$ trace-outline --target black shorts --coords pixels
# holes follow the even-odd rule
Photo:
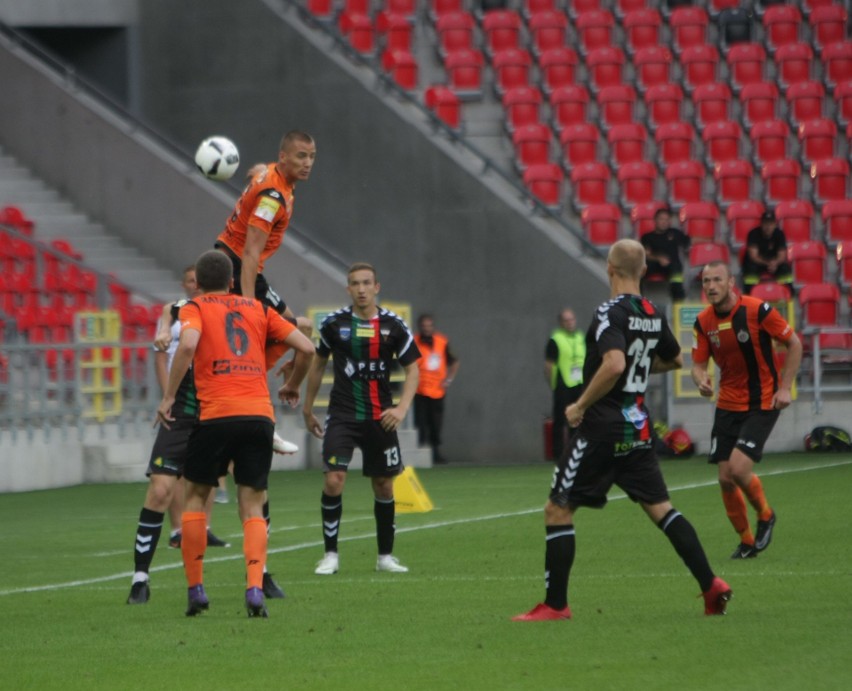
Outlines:
[[[227,474],[229,462],[233,460],[233,474],[236,484],[250,487],[257,490],[267,489],[272,457],[273,421],[263,418],[227,418],[220,420],[206,421],[197,425],[190,436],[184,474],[186,479],[198,484],[218,486],[218,478]]]
[[[255,285],[255,298],[280,314],[283,314],[287,308],[285,301],[273,290],[262,273],[258,273]],[[241,259],[237,256],[226,246],[220,243],[216,243],[214,247],[221,250],[231,258],[233,266],[233,275],[234,285],[231,292],[234,294],[242,294],[241,281],[241,267],[242,263]]]
[[[711,433],[711,443],[709,462],[713,464],[728,461],[734,449],[738,449],[754,462],[760,462],[765,444],[780,414],[778,410],[762,411],[728,411],[717,408]]]
[[[177,418],[171,425],[170,429],[160,425],[154,444],[152,448],[146,475],[159,474],[182,477],[184,470],[190,434],[197,424],[196,418],[186,419]]]
[[[607,503],[607,495],[614,483],[623,490],[632,501],[648,504],[657,504],[668,500],[669,496],[651,440],[632,446],[628,449],[617,448],[614,441],[590,440],[575,434],[559,460],[553,480],[549,497],[553,503],[562,506],[602,508]]]
[[[363,475],[367,477],[392,477],[402,472],[403,466],[397,431],[385,431],[378,420],[360,421],[349,421],[329,416],[326,421],[325,434],[323,440],[323,463],[326,471],[347,471],[355,448],[360,448],[363,456]]]

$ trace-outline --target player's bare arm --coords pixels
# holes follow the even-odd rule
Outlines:
[[[626,360],[624,351],[612,349],[604,353],[600,367],[596,371],[578,400],[566,408],[565,414],[570,426],[577,427],[581,423],[586,410],[611,391],[626,368]]]
[[[294,409],[299,403],[301,385],[310,368],[314,356],[315,348],[312,342],[300,330],[295,330],[288,335],[284,342],[295,351],[295,356],[292,361],[293,365],[288,377],[284,384],[280,387],[278,393],[280,400]]]
[[[398,429],[405,417],[409,409],[415,395],[419,381],[419,369],[416,362],[404,366],[405,378],[399,402],[396,406],[382,411],[381,424],[386,431],[390,431]]]
[[[158,321],[157,331],[154,342],[156,350],[165,352],[168,348],[171,342],[171,309],[175,303],[168,303],[163,306],[162,313]]]
[[[246,239],[241,259],[242,263],[240,275],[242,296],[255,298],[255,286],[259,269],[261,255],[269,236],[256,226],[248,225],[246,232]]]
[[[712,397],[714,391],[713,384],[708,372],[708,362],[699,363],[694,361],[691,371],[693,381],[698,389],[701,396],[706,397]]]
[[[683,358],[680,352],[673,360],[665,360],[656,355],[654,357],[650,371],[651,374],[663,373],[669,371],[680,369],[683,367]]]
[[[169,423],[175,420],[171,412],[179,386],[191,364],[202,332],[195,329],[184,329],[181,333],[180,340],[172,362],[172,367],[169,373],[168,381],[160,404],[157,411],[157,418],[155,425],[159,422],[169,429]]]
[[[780,374],[779,388],[773,397],[772,404],[774,409],[782,409],[788,407],[792,401],[792,395],[791,391],[794,380],[801,364],[803,349],[801,341],[795,333],[794,333],[785,345],[787,350],[787,355]]]
[[[322,438],[324,430],[322,425],[313,413],[313,406],[320,388],[325,370],[328,362],[328,358],[323,358],[318,355],[315,355],[307,376],[307,382],[304,402],[303,405],[303,416],[306,427],[311,434],[318,438]]]

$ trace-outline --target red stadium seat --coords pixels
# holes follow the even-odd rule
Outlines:
[[[669,83],[647,88],[644,98],[649,124],[653,129],[665,124],[680,122],[681,118],[683,95],[681,88],[677,84]]]
[[[382,56],[382,65],[385,70],[391,74],[394,80],[399,87],[405,90],[410,91],[416,88],[418,83],[418,65],[415,58],[412,53],[407,50],[398,49],[385,51]]]
[[[621,21],[629,48],[634,52],[641,49],[657,45],[659,41],[659,33],[662,22],[660,14],[657,10],[645,7],[627,12]]]
[[[435,30],[438,36],[439,52],[446,55],[454,51],[474,49],[474,35],[475,21],[471,13],[461,11],[441,14],[436,21]]]
[[[705,154],[708,164],[716,163],[727,160],[734,160],[741,157],[740,144],[743,134],[739,124],[735,121],[729,120],[721,120],[707,124],[702,134],[705,150]]]
[[[852,255],[852,235],[852,200],[838,200],[827,202],[823,207],[821,212],[826,233],[826,239],[828,243],[844,242]]]
[[[664,124],[658,127],[655,134],[658,156],[661,166],[665,167],[677,162],[689,160],[693,157],[693,144],[696,138],[694,128],[688,123],[682,122]]]
[[[736,248],[744,244],[750,230],[760,225],[760,220],[765,208],[761,201],[747,200],[730,204],[726,211],[726,216],[730,244]]]
[[[389,13],[404,16],[413,21],[417,11],[417,0],[385,0],[384,5],[384,9]]]
[[[852,286],[852,243],[848,242],[839,243],[836,249],[836,255],[838,263],[838,278],[839,282],[843,288],[849,290]],[[852,297],[852,291],[848,294]]]
[[[587,53],[599,48],[612,46],[612,31],[615,23],[612,14],[605,10],[598,9],[583,12],[579,14],[574,22],[582,50]]]
[[[813,236],[813,223],[814,211],[813,207],[808,201],[798,200],[780,202],[775,208],[775,214],[779,225],[784,232],[787,242],[803,242],[810,241]]]
[[[566,47],[546,49],[539,54],[538,63],[543,85],[546,92],[551,92],[561,87],[570,85],[575,82],[575,72],[578,62],[578,56],[573,49]]]
[[[313,16],[317,20],[324,22],[330,22],[334,20],[335,9],[331,0],[307,0],[307,9]]]
[[[412,42],[413,26],[409,17],[403,14],[396,14],[384,11],[378,14],[376,18],[376,29],[378,33],[384,37],[384,46],[385,50],[402,50],[411,52],[412,48]]]
[[[668,48],[659,45],[640,48],[636,51],[633,58],[633,64],[636,75],[637,84],[643,91],[655,86],[669,83],[671,78],[670,74],[671,70],[672,56]]]
[[[725,262],[726,264],[730,262],[730,254],[728,246],[720,243],[703,242],[693,244],[690,248],[688,262],[694,273],[694,278],[700,282],[703,267],[712,262],[719,261]]]
[[[559,139],[564,159],[569,168],[582,164],[596,161],[598,157],[598,151],[597,146],[601,136],[597,127],[590,123],[580,123],[564,127],[561,131]]]
[[[669,24],[672,36],[673,45],[676,51],[681,52],[684,48],[694,45],[704,45],[707,41],[708,16],[704,8],[696,6],[687,6],[685,7],[678,7],[672,11],[669,20]]]
[[[826,45],[842,41],[847,38],[846,29],[848,16],[845,8],[839,4],[832,4],[814,8],[810,14],[809,21],[812,30],[814,45],[819,50]]]
[[[5,225],[10,226],[19,232],[32,237],[34,230],[34,223],[19,207],[8,205],[0,209],[0,225]]]
[[[370,15],[370,0],[344,0],[342,10],[343,13],[353,14]]]
[[[586,207],[581,214],[581,220],[587,238],[592,244],[600,246],[609,246],[619,239],[619,227],[621,219],[621,214],[617,206],[613,204],[597,204]]]
[[[749,201],[752,196],[752,180],[754,173],[751,163],[746,160],[731,160],[720,162],[714,166],[714,176],[716,183],[716,194],[718,203],[724,208],[735,203]]]
[[[586,64],[590,77],[591,83],[596,90],[607,86],[620,85],[622,81],[622,71],[625,60],[624,55],[620,48],[609,46],[591,50],[586,59]]]
[[[647,131],[643,125],[636,123],[627,123],[611,127],[607,134],[607,140],[609,145],[611,161],[615,168],[625,164],[644,160],[645,148],[648,137]]]
[[[813,182],[813,195],[815,203],[820,204],[827,201],[834,201],[845,200],[848,195],[850,167],[847,161],[841,158],[831,158],[812,162],[810,170],[810,176]]]
[[[773,202],[792,201],[799,198],[799,192],[801,172],[801,167],[797,161],[792,159],[779,159],[765,162],[761,168],[761,175],[764,185],[764,195],[767,201]]]
[[[581,85],[567,85],[556,89],[551,93],[549,99],[555,128],[559,130],[571,124],[586,122],[589,97],[587,90]]]
[[[566,8],[569,15],[574,21],[582,13],[593,11],[600,11],[602,4],[602,0],[567,0]]]
[[[817,119],[823,117],[825,92],[822,82],[809,80],[790,85],[787,91],[786,98],[788,105],[788,115],[791,121],[796,124],[809,120]]]
[[[669,190],[669,196],[673,202],[678,203],[696,202],[701,201],[705,177],[705,170],[703,165],[696,161],[686,160],[670,164],[665,171],[665,177]]]
[[[852,121],[852,80],[837,84],[834,90],[834,99],[837,105],[837,117],[840,124],[847,125]]]
[[[808,241],[804,242],[788,242],[788,259],[792,267],[794,284],[798,285],[817,284],[822,283],[825,278],[826,250],[824,244],[820,242]]]
[[[751,288],[750,295],[765,302],[768,302],[776,306],[789,300],[791,296],[790,290],[786,286],[773,281],[766,281],[757,284]]]
[[[825,283],[804,285],[798,295],[798,299],[802,312],[802,326],[822,326],[831,327],[839,325],[840,302],[840,293],[838,288],[835,284]]]
[[[444,66],[449,78],[449,84],[453,91],[461,98],[477,98],[482,96],[482,75],[484,59],[479,51],[468,49],[459,49],[447,53],[444,60]]]
[[[718,50],[714,45],[708,44],[688,46],[681,53],[680,58],[685,84],[690,90],[702,85],[717,82],[717,73],[719,58]]]
[[[774,160],[785,159],[788,155],[788,141],[789,129],[785,121],[777,119],[758,122],[751,128],[750,137],[752,144],[754,157],[757,162],[762,163]]]
[[[490,51],[495,52],[510,49],[516,49],[521,47],[520,40],[520,34],[522,23],[519,14],[513,10],[492,10],[484,13],[481,24],[487,46]]]
[[[557,0],[523,0],[522,5],[522,13],[526,18],[530,19],[537,14],[556,11],[558,10],[558,5]]]
[[[793,84],[811,80],[813,52],[809,43],[799,42],[801,43],[791,43],[780,46],[776,51],[774,57],[778,74],[779,85],[785,88]]]
[[[634,121],[636,94],[632,86],[620,84],[601,88],[598,94],[597,101],[601,119],[605,127],[609,128],[617,125],[628,124]]]
[[[702,127],[708,123],[730,119],[731,90],[725,82],[714,82],[700,85],[694,89],[692,96],[697,124]]]
[[[821,56],[824,68],[824,78],[828,86],[832,88],[836,85],[852,79],[852,41],[848,40],[825,45],[822,50]]]
[[[459,129],[461,125],[461,104],[457,95],[448,87],[441,85],[434,85],[426,89],[424,96],[425,105],[442,121],[447,125],[453,129]]]
[[[430,0],[430,11],[429,11],[432,21],[436,23],[439,18],[447,14],[457,13],[463,11],[464,7],[464,0]]]
[[[376,49],[375,32],[372,20],[367,14],[353,13],[343,12],[338,19],[339,30],[347,37],[349,43],[353,49],[362,55],[373,55]]]
[[[523,174],[523,180],[530,193],[546,206],[557,208],[561,205],[562,187],[564,175],[559,165],[551,164],[530,165]]]
[[[534,52],[539,55],[550,49],[556,49],[566,47],[567,19],[565,13],[555,10],[534,13],[529,17],[528,24],[528,29],[531,35]]]
[[[550,153],[552,134],[550,128],[542,124],[531,124],[516,128],[512,136],[518,167],[522,169],[537,165],[550,163]]]
[[[540,119],[540,108],[542,101],[541,93],[536,87],[528,86],[520,86],[508,89],[504,92],[502,101],[507,127],[510,132],[521,126],[538,123]]]
[[[802,18],[798,8],[792,5],[774,5],[766,8],[763,18],[763,25],[767,43],[772,51],[781,46],[799,42],[799,27],[802,23]]]
[[[746,85],[764,82],[764,66],[766,59],[766,53],[762,45],[758,43],[737,43],[730,47],[726,58],[729,68],[731,79],[736,88],[740,89]]]
[[[645,233],[654,229],[655,225],[654,217],[657,211],[668,207],[665,202],[657,200],[658,201],[650,201],[637,204],[631,209],[630,215],[635,239],[639,239]]]
[[[680,210],[679,217],[682,229],[690,238],[694,242],[715,242],[719,234],[719,211],[716,204],[707,202],[691,202],[683,205]]]
[[[517,48],[510,48],[493,52],[492,66],[495,76],[495,89],[499,96],[506,90],[515,87],[529,85],[529,74],[532,60],[528,51]]]
[[[835,156],[835,142],[837,134],[837,128],[833,120],[823,118],[799,123],[798,134],[800,145],[800,158],[805,163]]]
[[[654,204],[654,211],[664,205],[660,202],[653,202],[656,197],[656,183],[659,176],[656,166],[648,161],[637,161],[617,166],[617,179],[620,187],[622,203],[626,206],[632,206],[637,215],[633,222],[644,220],[640,215],[647,204]],[[653,212],[651,218],[651,226],[653,226]]]
[[[750,128],[755,123],[775,119],[777,115],[778,89],[774,82],[765,81],[744,85],[740,93],[739,98],[742,105],[742,111],[743,123],[746,128]]]
[[[623,20],[630,12],[643,9],[649,5],[648,0],[614,0],[614,11],[617,17],[621,18]]]
[[[573,167],[570,176],[575,206],[579,208],[583,208],[588,205],[606,203],[608,195],[607,190],[610,177],[610,170],[605,164],[598,162],[592,162]]]

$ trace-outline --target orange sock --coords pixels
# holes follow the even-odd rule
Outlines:
[[[247,588],[257,587],[262,589],[263,571],[266,562],[268,538],[266,521],[262,517],[248,518],[243,524],[244,534],[244,553],[246,562]]]
[[[207,544],[207,515],[203,512],[183,512],[182,517],[182,526],[181,549],[188,586],[193,587],[203,583],[203,560]]]
[[[751,505],[758,513],[759,520],[764,521],[769,520],[772,515],[772,511],[765,497],[761,481],[757,475],[753,474],[750,483],[745,492]]]
[[[739,487],[735,487],[733,491],[728,491],[722,490],[722,496],[728,517],[735,530],[740,536],[742,544],[754,545],[754,538],[749,526],[747,511],[744,495]]]

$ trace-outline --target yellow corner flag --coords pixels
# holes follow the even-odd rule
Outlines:
[[[394,479],[394,492],[396,511],[400,513],[423,513],[431,511],[434,507],[430,498],[417,477],[413,467],[406,467],[401,474]]]

